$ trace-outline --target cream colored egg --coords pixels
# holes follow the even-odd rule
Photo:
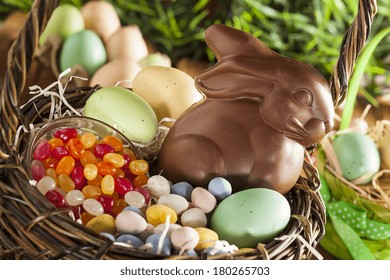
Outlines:
[[[120,81],[119,87],[132,88],[132,84],[135,77],[142,69],[140,65],[136,62],[132,60],[124,59],[118,59],[109,62],[100,67],[93,76],[90,81],[90,87],[98,84],[104,87],[109,86],[115,86]]]
[[[176,119],[188,108],[193,104],[203,99],[203,95],[197,90],[194,83],[194,79],[184,72],[173,67],[155,66],[150,66],[142,69],[135,77],[133,81],[133,91],[144,98],[148,102],[155,112],[159,121],[164,117],[168,117]]]
[[[85,28],[93,31],[99,35],[105,43],[111,35],[121,27],[121,25],[119,17],[115,10],[114,6],[110,3],[105,1],[89,1],[82,6],[81,11],[85,21]]]
[[[136,25],[131,25],[122,27],[115,32],[108,40],[106,46],[107,51],[109,60],[120,59],[124,58],[133,60],[138,61],[142,59],[148,55],[148,49],[146,43],[138,26]]]

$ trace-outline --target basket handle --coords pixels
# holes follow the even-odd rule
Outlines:
[[[330,79],[330,86],[335,108],[345,100],[348,88],[348,81],[351,76],[358,56],[363,48],[370,33],[372,22],[377,10],[377,5],[376,0],[359,0],[358,12],[356,17],[344,36],[340,50],[339,57]]]
[[[59,0],[34,0],[31,10],[25,24],[18,37],[9,49],[7,60],[7,66],[0,94],[0,98],[1,102],[0,111],[1,116],[0,121],[1,137],[0,144],[0,158],[7,158],[6,150],[11,151],[11,144],[19,124],[20,113],[18,107],[18,103],[19,97],[23,91],[25,84],[28,71],[35,53],[38,48],[38,44],[40,35],[43,31],[53,11],[58,5]]]

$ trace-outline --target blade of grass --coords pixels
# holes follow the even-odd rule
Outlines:
[[[375,50],[377,46],[386,35],[390,33],[390,27],[384,29],[378,33],[368,42],[366,46],[363,50],[356,63],[354,71],[352,75],[349,83],[349,87],[346,99],[346,103],[343,111],[340,126],[340,130],[347,129],[350,125],[357,95],[360,85],[360,83],[366,67],[369,61],[371,56]]]

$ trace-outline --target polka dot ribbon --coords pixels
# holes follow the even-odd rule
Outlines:
[[[345,201],[336,201],[327,203],[327,210],[337,234],[338,234],[354,259],[366,260],[376,259],[361,238],[364,238],[372,240],[385,240],[390,238],[390,225],[367,218],[367,213],[365,210]]]

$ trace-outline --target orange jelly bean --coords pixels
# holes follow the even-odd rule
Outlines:
[[[65,146],[64,145],[63,141],[59,138],[53,138],[49,140],[48,143],[49,143],[51,147],[51,151],[52,150],[57,147],[61,146]]]
[[[85,225],[93,218],[95,217],[95,216],[85,211],[85,213],[84,211],[81,215],[82,224]]]
[[[149,168],[149,167],[148,163],[144,160],[135,160],[131,162],[130,161],[129,167],[130,171],[135,175],[142,175],[147,173]]]
[[[45,175],[48,176],[49,176],[53,178],[56,183],[58,183],[57,179],[58,177],[54,168],[48,168],[47,170],[46,168]]]
[[[81,164],[85,167],[88,164],[97,164],[98,161],[96,157],[92,152],[87,150],[81,155],[80,160]]]
[[[73,139],[70,139],[67,145],[70,153],[75,159],[80,159],[85,150],[84,146],[80,139],[76,138],[71,138]]]
[[[58,164],[58,160],[54,158],[50,157],[49,158],[42,160],[42,163],[46,170],[47,169],[52,168],[56,168]]]
[[[115,175],[115,174],[117,170],[113,164],[109,162],[101,161],[97,163],[98,172],[103,176],[108,175]]]
[[[103,159],[105,162],[109,162],[113,164],[115,167],[119,168],[125,165],[125,160],[123,156],[119,154],[115,153],[108,153],[104,155]]]
[[[117,152],[122,151],[123,147],[123,142],[115,136],[109,135],[107,136],[106,136],[102,139],[102,143],[104,143],[109,145]]]
[[[85,149],[88,149],[94,146],[95,145],[97,140],[94,134],[89,132],[87,132],[80,137],[80,141],[81,141]]]
[[[123,209],[128,206],[127,202],[123,199],[119,198],[119,199],[114,200],[112,211],[112,213],[116,216],[121,212],[122,212]]]
[[[100,187],[101,185],[101,183],[103,176],[99,174],[97,174],[96,178],[92,180],[88,180],[88,185],[94,185]]]
[[[147,175],[143,174],[141,175],[139,175],[134,178],[133,184],[136,188],[145,186],[146,185],[149,178]]]
[[[127,148],[123,148],[122,152],[120,153],[128,155],[130,159],[129,161],[131,162],[132,161],[137,159],[136,155],[135,155],[134,151],[130,150],[132,149]]]
[[[75,159],[71,156],[64,156],[59,162],[56,168],[56,172],[59,176],[59,174],[63,174],[70,175],[70,174],[73,170],[75,166]]]
[[[86,185],[88,186],[83,187],[82,191],[83,195],[84,193],[85,199],[90,198],[97,199],[102,193],[100,187],[92,185]]]

